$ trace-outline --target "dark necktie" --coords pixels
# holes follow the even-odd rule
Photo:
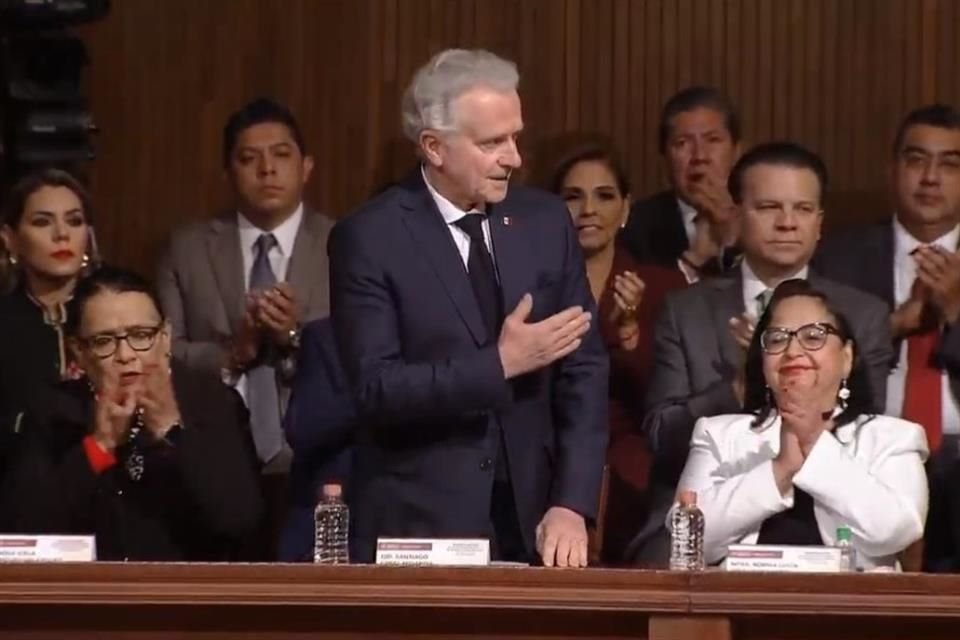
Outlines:
[[[468,275],[488,334],[487,344],[495,343],[498,339],[503,317],[502,299],[494,265],[485,242],[482,225],[485,214],[470,213],[454,223],[471,238],[467,264]],[[499,421],[491,413],[491,420],[495,433],[497,452],[494,470],[494,480],[491,497],[492,551],[495,558],[501,560],[525,560],[526,553],[516,514],[516,509],[507,461],[505,440]]]
[[[488,343],[495,342],[498,338],[503,316],[500,289],[492,259],[485,243],[482,225],[485,215],[481,214],[468,214],[454,223],[470,237],[470,244],[467,267],[469,277],[488,335]]]
[[[251,429],[258,456],[263,463],[268,463],[283,447],[283,436],[281,426],[281,411],[275,371],[269,364],[262,364],[247,371],[247,403],[250,413]],[[264,291],[274,286],[277,280],[269,261],[269,253],[278,243],[273,234],[264,233],[255,242],[255,259],[251,269],[249,281],[249,292]]]

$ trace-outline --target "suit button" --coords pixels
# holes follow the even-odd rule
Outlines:
[[[494,462],[489,458],[485,458],[480,464],[480,468],[482,471],[486,471],[492,468]]]

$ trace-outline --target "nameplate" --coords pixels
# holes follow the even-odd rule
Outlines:
[[[397,538],[378,538],[375,564],[382,565],[426,566],[487,566],[490,561],[490,545],[488,539],[419,539]]]
[[[728,571],[787,572],[809,572],[813,573],[841,571],[841,552],[839,548],[820,546],[757,545],[731,545],[726,559],[723,564],[723,568]]]
[[[96,560],[95,536],[67,535],[6,535],[0,534],[0,562],[90,562]]]

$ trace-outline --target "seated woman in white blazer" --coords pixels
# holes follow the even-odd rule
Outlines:
[[[714,416],[697,421],[679,489],[695,490],[705,518],[705,554],[708,564],[722,561],[730,544],[787,544],[834,545],[838,526],[850,527],[860,569],[897,568],[897,554],[922,536],[928,507],[928,491],[924,465],[928,452],[924,431],[918,424],[891,417],[870,414],[869,386],[857,361],[856,347],[846,320],[831,307],[825,296],[802,280],[790,280],[779,285],[757,326],[747,353],[744,392],[746,414]]]

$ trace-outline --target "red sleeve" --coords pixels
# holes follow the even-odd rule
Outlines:
[[[99,474],[118,463],[114,453],[103,450],[92,436],[86,436],[83,441],[84,449],[89,463],[95,474]]]

